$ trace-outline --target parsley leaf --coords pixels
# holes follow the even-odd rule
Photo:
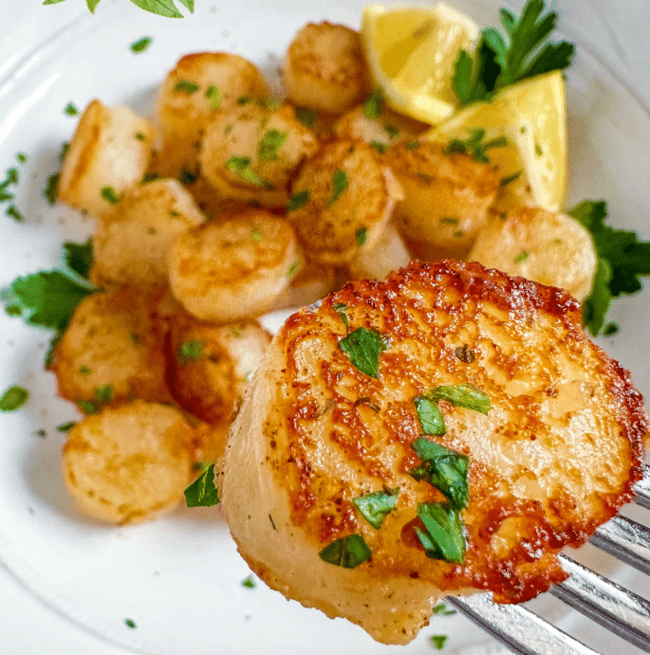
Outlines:
[[[178,361],[181,366],[185,366],[189,360],[197,360],[201,355],[203,347],[203,342],[199,340],[187,341],[181,344],[178,350],[177,357]]]
[[[444,400],[455,406],[479,412],[483,414],[487,415],[491,407],[491,401],[488,395],[478,389],[474,385],[468,384],[451,385],[440,386],[428,391],[426,396],[432,400]]]
[[[444,602],[441,602],[435,606],[432,611],[434,615],[435,614],[445,616],[449,616],[457,614],[457,611],[448,607]]]
[[[60,175],[58,172],[48,177],[47,183],[45,188],[43,192],[44,197],[45,197],[50,205],[54,205],[56,202],[56,193]]]
[[[112,204],[116,204],[119,202],[119,198],[115,190],[112,186],[107,185],[102,188],[100,193],[102,198]]]
[[[364,245],[367,239],[367,227],[363,227],[358,229],[355,233],[355,235],[356,243],[360,246]]]
[[[99,402],[107,403],[112,401],[113,395],[113,386],[110,384],[103,385],[105,386],[95,388],[94,392],[96,400]]]
[[[423,434],[428,435],[442,436],[446,434],[446,425],[441,411],[436,403],[426,396],[415,397],[414,401]]]
[[[444,635],[434,635],[429,638],[431,643],[436,649],[440,650],[444,649],[448,636]],[[450,612],[453,614],[456,612]]]
[[[0,399],[0,411],[5,412],[15,411],[21,407],[29,398],[29,394],[27,390],[20,386],[14,385],[6,390]]]
[[[376,330],[360,327],[347,335],[347,336],[339,341],[339,346],[346,354],[353,365],[360,371],[365,374],[375,378],[379,378],[379,363],[380,353],[386,350],[390,347],[385,338]]]
[[[451,140],[444,150],[445,154],[457,153],[470,154],[477,162],[489,163],[489,159],[485,152],[490,148],[506,146],[508,142],[505,137],[499,137],[483,143],[485,135],[485,129],[481,128],[469,129],[470,136],[466,140],[456,139]]]
[[[205,94],[205,98],[209,100],[211,109],[215,111],[221,108],[222,100],[222,93],[219,87],[215,85],[209,85],[206,90]]]
[[[640,276],[650,275],[650,242],[640,241],[634,231],[615,229],[605,224],[607,213],[607,204],[603,201],[594,201],[586,200],[567,212],[581,223],[591,234],[598,259],[598,265],[590,294],[583,304],[583,322],[593,336],[598,336],[603,328],[606,314],[612,297],[617,297],[621,294],[634,294],[643,288]]]
[[[152,37],[144,37],[131,44],[130,48],[133,53],[140,53],[146,51],[150,45],[152,41]]]
[[[287,132],[282,132],[276,129],[271,129],[266,132],[260,142],[258,148],[258,158],[262,161],[276,161],[278,158],[278,150],[284,143],[287,137]]]
[[[466,50],[462,50],[454,65],[453,86],[462,105],[486,99],[502,88],[524,79],[554,70],[567,68],[575,51],[573,44],[566,42],[544,44],[556,25],[557,13],[552,11],[542,16],[545,6],[544,0],[528,0],[518,20],[507,10],[501,9],[501,21],[505,31],[505,36],[494,28],[483,29],[474,60]]]
[[[86,242],[82,244],[71,242],[65,242],[63,246],[65,261],[69,268],[83,278],[87,279],[93,263],[93,243],[90,237]]]
[[[128,618],[124,620],[125,624],[128,628],[133,629],[137,628],[136,622],[129,618]]]
[[[416,480],[425,480],[445,494],[455,508],[462,509],[466,507],[469,498],[468,475],[468,457],[464,455],[423,437],[419,437],[412,445],[413,449],[425,464],[413,469],[408,473]]]
[[[69,102],[64,109],[64,113],[69,116],[75,116],[79,114],[77,107],[71,102]]]
[[[371,120],[379,117],[382,109],[382,95],[380,90],[376,90],[368,97],[363,106],[363,113],[364,117]]]
[[[333,175],[332,182],[332,193],[326,204],[327,208],[331,206],[349,186],[349,182],[346,173],[341,169],[336,169]]]
[[[186,488],[184,492],[186,503],[188,507],[195,507],[200,506],[207,507],[216,505],[220,503],[218,491],[214,482],[214,464],[211,464],[203,471],[199,477]]]
[[[200,86],[194,82],[189,80],[181,79],[175,85],[173,90],[179,92],[186,93],[184,94],[190,95],[196,92],[200,89]]]
[[[398,488],[377,491],[366,495],[353,498],[352,501],[359,510],[365,519],[376,529],[380,528],[386,516],[395,508],[399,492],[399,486]]]
[[[232,156],[226,163],[226,168],[230,171],[236,174],[245,181],[251,184],[268,190],[272,190],[273,186],[249,168],[251,163],[250,157],[244,157]]]
[[[291,196],[291,197],[286,207],[286,212],[293,211],[298,209],[308,202],[310,198],[310,191],[306,189]]]
[[[65,328],[78,304],[87,296],[97,291],[95,287],[83,285],[62,272],[56,271],[43,271],[15,279],[9,288],[2,292],[2,299],[6,306],[19,307],[21,311],[20,315],[29,324],[59,331]]]
[[[77,424],[75,421],[71,421],[66,423],[58,425],[56,428],[58,432],[66,433],[70,431]]]
[[[433,559],[443,559],[448,562],[463,563],[466,549],[466,544],[459,510],[437,503],[419,503],[417,510],[418,515],[425,527],[426,532],[415,526],[415,532],[424,549],[427,556]]]
[[[252,575],[249,575],[248,577],[244,579],[241,583],[242,586],[249,589],[253,589],[256,588],[256,583]]]
[[[316,120],[317,116],[317,111],[312,108],[296,108],[296,118],[308,128],[312,128]]]
[[[319,557],[325,562],[346,568],[352,569],[364,562],[371,557],[371,552],[362,536],[358,534],[353,534],[337,540],[331,543],[319,552]]]

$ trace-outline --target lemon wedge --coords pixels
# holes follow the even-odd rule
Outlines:
[[[454,65],[462,48],[472,51],[479,36],[479,28],[469,17],[441,3],[432,8],[418,7],[401,7],[386,9],[378,5],[372,5],[365,8],[361,28],[361,40],[375,85],[383,90],[386,102],[392,109],[433,125],[438,123],[451,115],[459,103],[452,87]]]
[[[490,101],[472,104],[458,111],[455,115],[426,134],[425,138],[437,141],[448,141],[452,139],[466,139],[473,129],[484,128],[487,140],[505,135],[508,146],[490,149],[489,154],[490,162],[498,166],[503,181],[510,179],[508,196],[514,204],[517,198],[525,198],[528,188],[535,204],[555,212],[563,207],[567,181],[567,132],[565,87],[561,70],[524,80],[503,90]]]

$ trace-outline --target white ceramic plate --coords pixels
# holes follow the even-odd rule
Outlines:
[[[0,561],[36,596],[69,621],[111,642],[146,654],[193,655],[249,653],[423,653],[432,649],[427,638],[434,634],[450,634],[446,652],[495,653],[498,646],[461,617],[436,617],[409,647],[386,647],[376,644],[358,628],[287,601],[261,584],[251,591],[240,584],[250,571],[237,554],[219,509],[182,510],[152,523],[120,529],[96,525],[75,511],[64,488],[60,471],[60,450],[64,439],[55,426],[78,417],[73,406],[55,397],[54,377],[41,369],[48,336],[1,314],[0,319],[0,391],[15,383],[30,389],[31,399],[19,413],[0,415]],[[63,28],[41,42],[0,79],[0,171],[15,165],[15,153],[26,152],[29,161],[22,165],[17,204],[27,219],[20,225],[0,215],[0,289],[16,276],[57,266],[63,240],[83,240],[92,227],[63,206],[49,207],[41,194],[48,176],[57,170],[61,143],[68,141],[77,122],[62,111],[69,101],[81,109],[95,96],[108,104],[126,103],[145,116],[152,113],[156,86],[183,53],[204,50],[227,50],[248,57],[262,68],[275,91],[281,90],[278,72],[285,49],[296,30],[307,21],[324,19],[358,26],[363,1],[333,2],[329,7],[287,0],[203,3],[192,20],[174,21],[124,13],[124,2],[105,0],[94,17],[82,9]],[[644,219],[650,205],[650,189],[647,182],[650,117],[634,95],[583,49],[568,74],[570,153],[570,205],[585,197],[608,199],[613,225],[635,229],[648,240],[650,231]],[[610,317],[622,326],[617,337],[602,342],[607,351],[628,367],[642,392],[650,392],[650,366],[642,353],[650,317],[650,292],[616,302]],[[609,643],[587,623],[547,597],[535,601],[534,606],[562,626],[607,649]],[[496,24],[497,1],[478,9],[458,1],[457,5],[483,24]],[[142,54],[132,54],[130,44],[144,36],[154,37],[151,47]],[[615,568],[605,557],[586,555],[590,561],[610,574]],[[615,574],[635,586],[642,583],[623,566]],[[135,630],[124,623],[127,618],[137,623]]]

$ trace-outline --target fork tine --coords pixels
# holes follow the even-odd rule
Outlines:
[[[635,502],[649,509],[650,509],[650,468],[646,466],[644,470],[643,478],[636,484],[634,489],[636,497]]]
[[[592,544],[622,560],[638,570],[650,575],[650,529],[641,524],[624,517],[619,516],[612,519],[607,523],[600,526],[590,540]]]
[[[476,594],[468,597],[449,597],[444,600],[457,608],[475,623],[483,628],[516,653],[523,655],[598,655],[595,651],[578,641],[520,605],[499,605],[492,602],[489,594]]]
[[[606,626],[614,633],[645,651],[650,653],[650,602],[591,571],[566,556],[560,555],[562,567],[571,576],[567,580],[550,588],[550,592],[558,598],[597,622]]]

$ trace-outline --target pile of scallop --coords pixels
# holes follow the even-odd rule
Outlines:
[[[82,406],[90,404],[100,409],[73,426],[63,451],[65,485],[84,512],[119,525],[151,518],[175,505],[205,462],[219,462],[247,383],[272,339],[257,319],[269,311],[312,303],[352,278],[380,278],[415,259],[475,259],[511,274],[521,273],[516,253],[534,254],[541,243],[555,243],[557,253],[528,258],[526,277],[566,289],[580,300],[588,293],[596,262],[589,236],[574,220],[536,207],[524,196],[519,208],[503,210],[504,186],[496,166],[421,137],[428,126],[389,110],[373,90],[357,32],[343,26],[326,23],[303,26],[288,48],[283,74],[287,99],[270,100],[264,78],[256,66],[236,54],[205,52],[183,56],[162,84],[152,122],[123,106],[109,107],[94,99],[83,113],[63,163],[56,197],[94,218],[92,282],[101,289],[81,302],[56,349],[53,367],[61,396]]]

